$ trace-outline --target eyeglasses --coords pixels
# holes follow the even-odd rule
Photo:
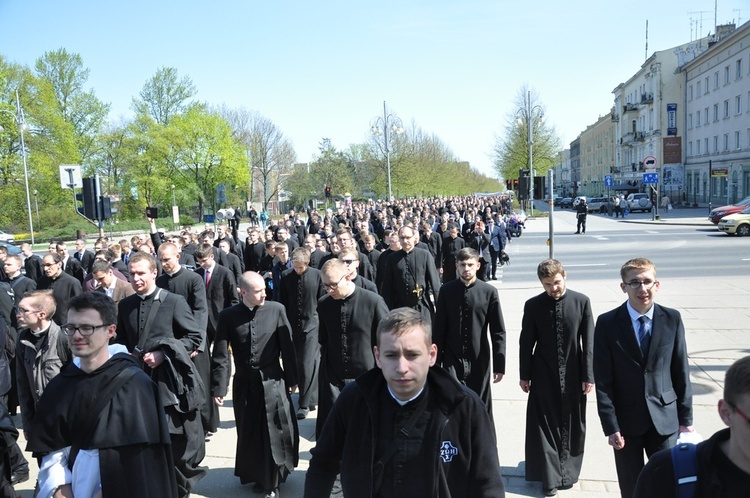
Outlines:
[[[38,313],[41,311],[37,310],[29,310],[22,308],[19,307],[18,309],[18,313],[21,314],[28,315],[26,314]]]
[[[642,286],[647,290],[651,289],[658,281],[646,280],[640,281],[642,280],[635,280],[623,283],[633,289],[638,289]]]
[[[75,335],[76,331],[80,333],[80,335],[85,336],[91,336],[96,329],[108,326],[112,324],[88,325],[81,325],[77,326],[70,324],[65,324],[61,326],[62,333],[67,336],[71,336]]]
[[[749,425],[750,423],[750,417],[747,415],[742,411],[735,405],[731,403],[727,402],[733,409],[736,413],[740,415],[740,417],[744,419]]]
[[[335,283],[328,284],[324,283],[323,282],[323,287],[326,291],[330,290],[334,290],[337,289],[341,281],[344,279],[345,275],[341,275],[343,276]]]
[[[350,265],[356,261],[358,262],[358,260],[348,259],[342,259],[342,262],[346,264],[346,265]]]

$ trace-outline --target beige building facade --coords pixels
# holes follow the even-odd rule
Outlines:
[[[605,176],[613,173],[615,169],[615,148],[617,127],[610,114],[603,115],[593,124],[580,134],[580,174],[579,195],[583,195],[595,197],[608,195],[608,188],[605,184]]]

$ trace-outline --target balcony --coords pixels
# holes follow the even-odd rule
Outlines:
[[[636,141],[644,141],[644,133],[642,132],[635,132],[633,135],[633,140]]]
[[[633,103],[626,103],[623,107],[623,113],[631,112],[636,111],[638,110],[637,105]]]
[[[653,93],[647,93],[649,94],[643,93],[645,94],[641,94],[641,98],[640,103],[643,104],[652,104],[654,99],[654,97]]]
[[[611,114],[611,121],[614,122],[619,122],[620,118],[619,114],[615,114],[613,111]]]

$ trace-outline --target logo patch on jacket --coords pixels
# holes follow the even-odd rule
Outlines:
[[[451,441],[443,441],[440,450],[440,457],[444,463],[449,463],[452,461],[453,457],[458,455],[458,448],[452,445]]]

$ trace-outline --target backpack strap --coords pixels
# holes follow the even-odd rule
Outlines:
[[[697,454],[695,444],[684,443],[674,446],[671,450],[671,454],[674,470],[676,498],[693,498],[698,479],[697,474]]]

